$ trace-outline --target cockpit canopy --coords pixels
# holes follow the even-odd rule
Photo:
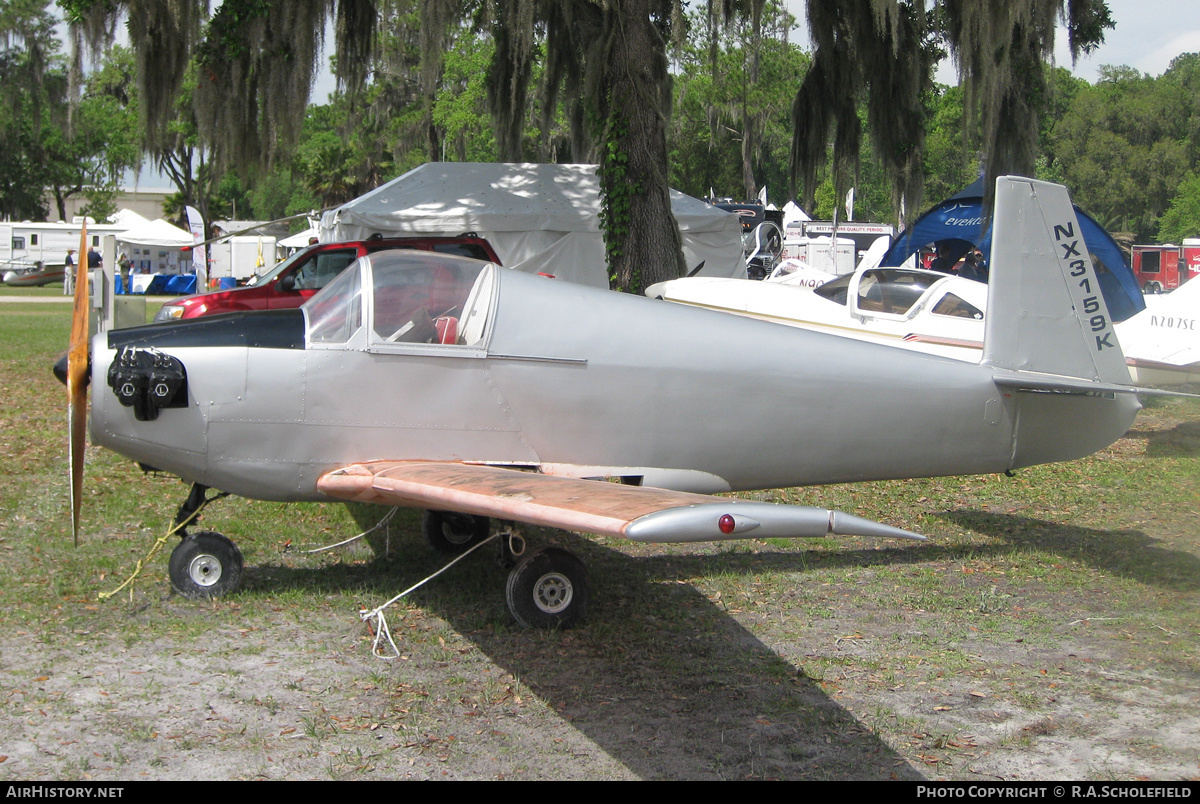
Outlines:
[[[879,268],[857,273],[844,275],[814,288],[813,292],[818,296],[840,305],[849,305],[855,313],[903,317],[911,317],[919,302],[933,314],[982,321],[983,313],[979,306],[986,302],[986,285],[982,283],[969,284],[969,280],[954,279],[943,273],[901,268]],[[951,291],[956,290],[970,297],[970,302]]]
[[[360,258],[304,304],[308,348],[354,348],[386,351],[403,350],[412,345],[483,346],[496,277],[495,264],[447,254],[400,249],[377,252]]]

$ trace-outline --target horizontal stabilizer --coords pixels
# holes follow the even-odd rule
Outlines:
[[[694,542],[757,538],[817,538],[832,534],[925,540],[919,535],[841,512],[816,508],[766,503],[589,480],[545,475],[533,472],[475,464],[419,462],[375,462],[347,467],[322,476],[318,482],[320,492],[338,499],[454,511],[602,535],[620,536],[642,542]]]
[[[1031,372],[995,370],[994,379],[997,385],[1022,390],[1067,393],[1096,393],[1109,394],[1120,393],[1153,396],[1170,396],[1200,398],[1200,395],[1117,383],[1109,383],[1059,375]]]

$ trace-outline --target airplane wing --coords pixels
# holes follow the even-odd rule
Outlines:
[[[469,513],[569,530],[624,537],[646,543],[718,541],[731,539],[821,537],[832,534],[925,540],[923,536],[838,511],[711,496],[584,479],[566,478],[509,468],[476,464],[433,462],[380,462],[353,465],[327,473],[317,481],[320,492],[339,499]]]

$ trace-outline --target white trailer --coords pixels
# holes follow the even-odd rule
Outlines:
[[[276,238],[272,236],[248,235],[235,235],[210,244],[210,280],[231,277],[236,280],[244,280],[252,276],[261,276],[275,264],[275,254]]]
[[[70,222],[0,222],[0,262],[5,270],[35,265],[38,261],[48,266],[64,264],[67,251],[71,249],[79,250],[83,219],[77,218]],[[99,224],[88,220],[88,245],[99,249],[102,235],[117,234],[126,230],[128,226],[115,224]]]

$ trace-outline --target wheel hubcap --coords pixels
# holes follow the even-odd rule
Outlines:
[[[214,585],[220,580],[222,573],[222,565],[213,555],[203,554],[193,558],[188,567],[188,574],[193,583],[201,587],[210,587]]]
[[[549,573],[540,577],[534,587],[533,594],[534,602],[538,609],[549,614],[559,613],[568,607],[573,597],[573,587],[571,581],[565,576],[559,573]]]

